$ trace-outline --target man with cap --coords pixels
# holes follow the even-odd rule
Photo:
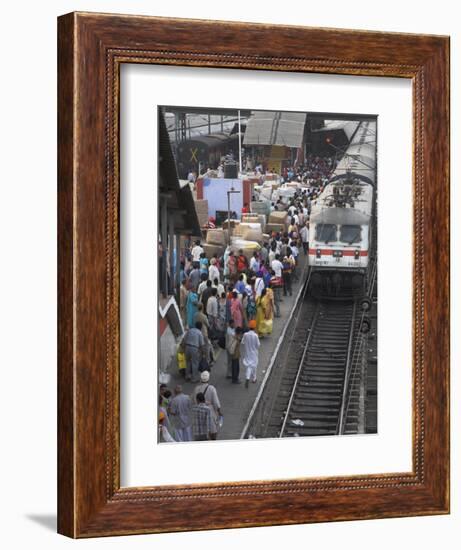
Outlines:
[[[254,384],[257,380],[257,371],[259,356],[260,341],[258,336],[255,331],[256,327],[256,320],[251,320],[248,325],[250,330],[245,333],[241,341],[241,355],[242,365],[246,368],[245,383],[245,387],[248,388],[250,378]]]
[[[219,417],[222,416],[221,407],[216,388],[211,384],[209,384],[210,375],[209,371],[203,371],[201,374],[201,383],[197,385],[194,391],[194,400],[196,401],[197,396],[200,392],[204,395],[206,404],[211,408],[211,418],[210,439],[215,440],[217,439],[218,423]]]

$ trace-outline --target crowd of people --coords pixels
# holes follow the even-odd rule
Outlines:
[[[225,376],[232,384],[240,384],[242,369],[245,388],[257,381],[260,340],[271,336],[274,318],[281,315],[280,303],[284,297],[293,293],[292,284],[299,276],[299,254],[309,254],[309,217],[312,206],[323,189],[335,165],[335,158],[308,155],[304,163],[283,169],[280,183],[297,182],[301,185],[290,199],[280,197],[270,204],[271,211],[286,210],[288,223],[285,231],[272,233],[261,249],[250,256],[243,250],[236,251],[229,244],[222,255],[218,254],[208,257],[200,239],[187,241],[181,252],[180,266],[179,308],[185,332],[177,353],[178,368],[185,381],[197,384],[191,396],[184,394],[181,384],[172,391],[162,384],[159,394],[159,441],[215,440],[224,419],[216,387],[209,382],[217,351],[220,347],[226,354]],[[249,212],[249,205],[243,205],[242,213]],[[259,164],[258,169],[263,177],[263,167]]]
[[[273,327],[273,318],[281,316],[280,304],[284,296],[291,296],[293,292],[292,284],[299,276],[299,253],[309,254],[309,214],[312,197],[316,197],[317,187],[298,189],[287,204],[275,203],[273,209],[287,210],[288,224],[285,231],[272,233],[267,242],[263,243],[260,250],[249,256],[244,250],[235,251],[230,245],[226,247],[224,253],[208,257],[200,239],[187,241],[180,259],[181,267],[179,297],[179,308],[185,332],[177,353],[178,367],[185,380],[197,385],[192,396],[185,395],[179,385],[174,390],[174,396],[168,388],[160,392],[159,413],[159,436],[161,441],[182,441],[215,439],[222,416],[216,388],[209,381],[218,348],[226,352],[226,366],[225,375],[229,383],[249,385],[257,381],[260,339],[270,337]]]
[[[304,162],[299,164],[294,167],[287,167],[282,170],[282,182],[295,181],[312,187],[311,191],[315,192],[313,188],[318,187],[316,188],[324,187],[328,181],[331,174],[338,160],[337,156],[330,155],[318,156],[312,154],[308,154]]]

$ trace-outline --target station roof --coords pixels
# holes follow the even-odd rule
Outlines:
[[[356,131],[360,121],[330,120],[325,120],[324,127],[313,131],[317,132],[343,131],[349,142]]]
[[[302,144],[307,113],[284,112],[276,111],[252,111],[247,123],[246,131],[243,143],[247,145],[273,145],[291,147],[300,147]]]
[[[181,186],[177,174],[176,167],[168,133],[163,113],[161,109],[158,110],[159,132],[159,196],[164,195],[167,199],[167,208],[171,211],[177,211],[174,224],[176,233],[199,235],[201,234],[200,226],[191,189],[190,186]]]

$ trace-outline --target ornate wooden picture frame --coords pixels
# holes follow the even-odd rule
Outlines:
[[[59,267],[58,390],[58,532],[71,537],[84,537],[421,515],[449,513],[449,41],[448,37],[129,16],[75,13],[59,17],[58,164],[58,263]],[[413,225],[413,471],[378,475],[147,487],[120,488],[119,349],[119,89],[121,63],[135,63],[350,75],[403,77],[413,80]]]

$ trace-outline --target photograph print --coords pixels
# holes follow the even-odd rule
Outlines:
[[[162,106],[158,108],[158,177],[157,188],[158,242],[158,365],[158,386],[154,388],[157,406],[158,444],[224,440],[377,434],[377,305],[378,288],[377,265],[377,117],[370,114],[319,113],[174,106]]]

